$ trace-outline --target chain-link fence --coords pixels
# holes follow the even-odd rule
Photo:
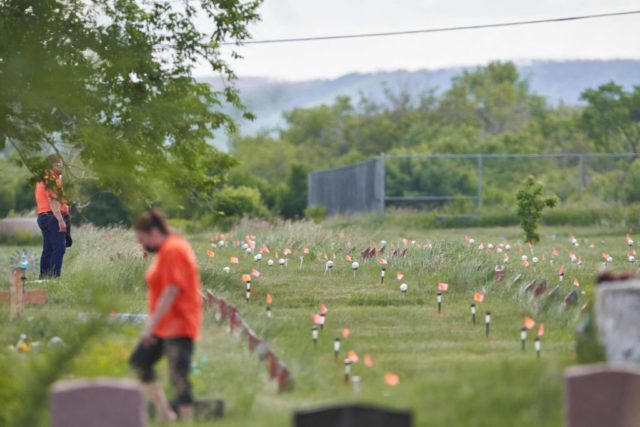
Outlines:
[[[313,172],[308,179],[308,205],[323,205],[329,215],[338,214],[376,211],[383,215],[385,206],[420,207],[438,207],[448,203],[456,203],[471,210],[485,206],[500,206],[513,202],[515,192],[524,179],[531,174],[544,182],[546,191],[556,194],[564,201],[582,201],[585,196],[625,203],[640,201],[640,162],[634,162],[637,156],[632,153],[559,153],[555,154],[436,154],[382,155],[372,160],[343,168]]]

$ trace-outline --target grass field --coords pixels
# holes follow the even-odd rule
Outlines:
[[[593,278],[603,263],[602,252],[609,253],[613,259],[610,269],[625,270],[636,268],[627,261],[626,231],[613,229],[543,229],[543,241],[532,248],[519,242],[521,236],[517,228],[423,231],[390,227],[374,229],[334,222],[327,225],[287,224],[274,227],[258,224],[242,226],[227,237],[230,243],[255,234],[258,247],[269,247],[260,265],[234,245],[214,249],[215,257],[208,257],[211,235],[189,235],[199,259],[204,287],[237,305],[242,315],[294,374],[294,389],[278,394],[275,383],[268,380],[266,363],[248,351],[246,340],[230,334],[207,313],[202,339],[197,346],[193,379],[198,398],[225,398],[228,415],[219,426],[290,426],[293,410],[335,403],[365,402],[414,411],[416,426],[536,426],[560,426],[563,422],[563,370],[575,362],[574,338],[581,307],[591,299]],[[83,330],[79,312],[145,312],[144,259],[130,232],[118,229],[100,230],[86,227],[76,230],[75,246],[68,253],[62,280],[49,284],[50,303],[43,307],[28,307],[22,320],[9,323],[6,307],[0,313],[4,325],[0,334],[0,363],[13,367],[0,373],[0,399],[30,393],[52,376],[44,367],[53,357],[48,347],[21,355],[8,350],[22,332],[43,343],[56,334],[66,342],[84,342],[79,354],[64,370],[63,377],[127,376],[127,356],[135,343],[140,327],[134,324],[102,324],[87,343],[78,330]],[[343,383],[343,364],[333,360],[333,339],[348,327],[351,337],[342,340],[341,361],[350,349],[358,354],[361,361],[353,366],[352,374],[361,377],[361,391]],[[380,267],[375,260],[364,262],[359,253],[367,247],[380,244],[381,239],[389,241],[384,257],[388,262],[385,284],[379,284]],[[560,292],[555,300],[544,295],[535,299],[521,289],[532,279],[547,279],[548,291],[560,283]],[[311,340],[312,317],[323,303],[328,309],[326,324],[315,349]],[[519,332],[526,315],[536,320],[536,327],[530,330],[526,352],[520,352]],[[251,302],[247,304],[241,275],[256,267],[262,275],[254,279]],[[286,248],[292,249],[287,268],[268,267],[265,262]],[[10,400],[2,411],[7,422],[18,419],[22,403]],[[478,304],[478,326],[471,325],[470,304],[475,293],[483,293],[484,301]],[[578,303],[566,308],[561,301],[574,287],[573,278],[580,282]],[[540,360],[533,350],[533,340],[540,322],[545,324]],[[436,287],[439,282],[449,283],[449,291],[444,294],[442,314],[437,314]],[[0,246],[0,265],[9,266],[9,256],[19,248]],[[496,283],[493,271],[496,264],[506,264],[506,280]],[[31,409],[46,418],[46,401],[33,398]],[[485,310],[492,312],[491,335],[485,338],[483,320]],[[268,320],[264,309],[267,291],[273,298],[273,318]],[[402,272],[409,289],[405,298],[400,292],[396,272]],[[331,259],[336,252],[334,272],[325,275],[325,252]],[[361,264],[355,278],[344,255],[350,255]],[[386,385],[385,373],[398,374],[398,386]],[[394,248],[404,249],[406,240],[407,256],[391,257]],[[569,261],[570,251],[583,258],[582,266]],[[306,246],[310,249],[300,269],[299,257]],[[511,251],[496,252],[499,244],[511,244]],[[366,353],[373,359],[372,368],[361,362]],[[566,278],[559,283],[559,266],[564,266]],[[529,258],[530,266],[523,266],[520,251]],[[575,235],[580,246],[573,246],[569,238]],[[230,264],[231,256],[239,257],[239,265]],[[511,283],[517,274],[523,275],[516,284]],[[464,236],[470,236],[476,241],[470,245]],[[231,273],[223,273],[224,266],[231,266]]]

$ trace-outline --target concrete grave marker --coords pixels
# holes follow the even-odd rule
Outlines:
[[[14,268],[11,275],[10,291],[0,291],[0,304],[10,304],[10,319],[16,319],[22,316],[25,304],[44,305],[47,301],[47,289],[26,290],[24,289],[25,279],[25,268]]]
[[[103,379],[93,379],[91,380],[83,380],[61,381],[54,384],[50,392],[51,427],[146,427],[145,405],[142,393],[137,383],[127,380]]]
[[[640,369],[632,365],[611,366],[603,364],[596,364],[569,368],[565,371],[566,399],[566,427],[635,427],[640,426],[640,374]]]
[[[640,362],[640,280],[635,280],[603,282],[596,287],[595,314],[599,339],[605,348],[607,362]]]

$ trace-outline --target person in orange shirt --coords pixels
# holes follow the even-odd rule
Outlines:
[[[63,166],[60,158],[56,153],[47,157],[49,167],[45,174],[45,178],[35,184],[35,196],[37,208],[37,222],[43,237],[43,248],[40,260],[40,278],[52,276],[60,277],[66,247],[70,245],[70,225],[69,208],[65,198],[61,181]]]
[[[138,240],[144,249],[156,254],[145,275],[148,293],[148,318],[140,340],[130,358],[130,366],[136,371],[159,415],[162,421],[173,421],[176,417],[156,377],[154,366],[163,356],[167,357],[171,382],[176,392],[176,401],[180,420],[189,421],[193,419],[193,397],[189,374],[194,346],[194,341],[199,337],[202,318],[202,301],[200,277],[194,253],[189,243],[183,238],[170,231],[162,214],[156,209],[143,214],[135,223],[134,227]]]

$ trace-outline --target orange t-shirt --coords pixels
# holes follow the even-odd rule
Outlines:
[[[195,255],[189,243],[184,238],[171,233],[160,248],[146,273],[146,279],[148,290],[149,314],[153,313],[164,289],[168,286],[173,285],[179,287],[179,292],[174,302],[167,312],[160,320],[153,333],[160,338],[183,337],[194,339],[199,338],[202,315],[202,302],[200,276],[196,261]]]
[[[35,196],[38,214],[52,211],[50,204],[50,199],[59,199],[59,194],[63,194],[63,189],[60,175],[53,175],[49,182],[40,181],[36,183],[35,192]],[[62,214],[67,215],[69,214],[69,208],[64,196],[60,198],[60,210]]]

